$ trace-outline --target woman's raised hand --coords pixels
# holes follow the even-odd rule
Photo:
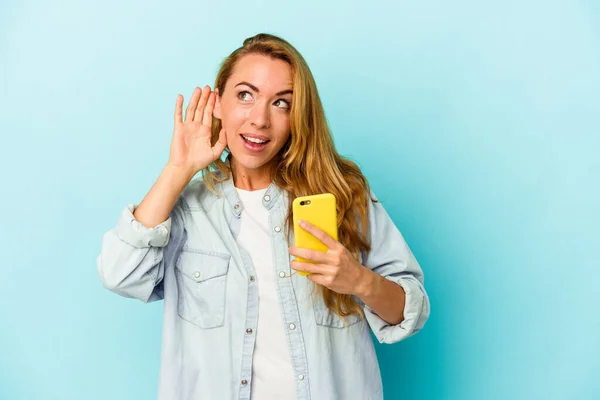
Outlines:
[[[178,94],[174,118],[174,129],[168,165],[185,168],[193,174],[205,168],[220,157],[227,145],[225,131],[221,130],[218,140],[213,147],[211,143],[212,133],[211,128],[214,108],[218,92],[211,91],[210,86],[205,86],[203,90],[197,87],[194,91],[187,107],[184,121],[182,112],[184,97]]]

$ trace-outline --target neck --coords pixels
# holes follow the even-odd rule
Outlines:
[[[268,188],[271,183],[271,172],[272,168],[268,165],[265,165],[259,168],[251,169],[246,168],[240,165],[233,158],[231,161],[231,168],[234,184],[237,188],[250,191]]]

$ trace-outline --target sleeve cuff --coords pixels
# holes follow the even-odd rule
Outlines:
[[[134,218],[133,213],[138,205],[133,204],[129,204],[122,211],[115,229],[119,238],[133,247],[137,248],[158,247],[162,247],[166,246],[169,240],[171,225],[171,216],[165,221],[153,228],[148,228]]]
[[[390,325],[376,314],[371,308],[365,305],[365,316],[373,332],[380,343],[392,344],[400,341],[418,332],[423,326],[428,317],[428,301],[419,284],[413,280],[400,277],[386,276],[385,278],[399,284],[404,290],[406,295],[404,313],[404,320],[400,323],[396,325]]]

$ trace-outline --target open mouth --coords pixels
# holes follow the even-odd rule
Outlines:
[[[241,135],[243,139],[249,143],[257,144],[262,145],[267,143],[271,140],[263,140],[256,138],[250,137],[243,135]]]
[[[242,134],[240,135],[244,141],[244,145],[248,150],[252,151],[257,152],[264,150],[270,141],[269,139],[263,139],[254,137],[250,137]]]

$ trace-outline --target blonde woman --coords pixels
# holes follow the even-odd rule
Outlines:
[[[169,159],[157,180],[140,204],[129,204],[123,211],[115,227],[104,235],[97,266],[104,287],[120,295],[145,301],[164,300],[164,321],[158,399],[261,399],[382,399],[381,376],[370,332],[382,343],[395,343],[421,330],[429,315],[429,301],[424,287],[422,270],[396,227],[372,193],[365,178],[357,166],[339,155],[334,146],[313,76],[300,53],[286,41],[265,33],[249,38],[223,62],[216,79],[214,92],[209,86],[194,91],[183,115],[183,96],[177,98],[174,119],[174,130]],[[337,200],[339,236],[337,241],[309,223],[302,227],[327,246],[328,252],[317,252],[293,246],[291,201],[299,196],[332,192]],[[308,264],[295,261],[296,256],[315,261]],[[308,271],[308,277],[295,272]]]

